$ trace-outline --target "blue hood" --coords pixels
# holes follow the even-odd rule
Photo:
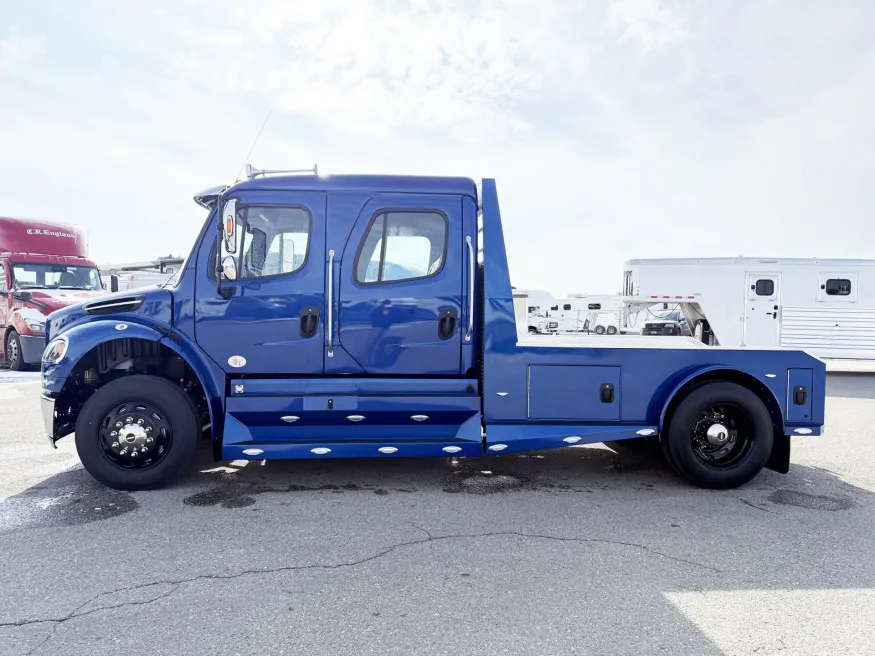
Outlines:
[[[140,290],[118,292],[57,310],[49,315],[46,326],[46,338],[47,342],[77,325],[96,320],[116,319],[128,322],[152,325],[159,324],[170,330],[173,323],[173,295],[171,291],[161,288],[144,288]]]

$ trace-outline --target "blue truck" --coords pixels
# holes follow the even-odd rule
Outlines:
[[[245,180],[196,194],[195,199],[209,214],[187,259],[175,276],[161,287],[116,293],[55,311],[48,317],[42,367],[41,407],[50,444],[72,433],[84,469],[108,487],[129,490],[161,488],[186,471],[201,440],[217,460],[346,458],[479,457],[632,438],[658,444],[673,470],[693,484],[713,489],[743,485],[765,468],[788,472],[791,436],[820,435],[824,419],[825,363],[800,351],[713,348],[689,338],[527,336],[518,331],[495,180],[446,177],[299,174],[248,170]]]

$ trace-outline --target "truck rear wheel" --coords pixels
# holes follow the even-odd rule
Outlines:
[[[695,389],[681,401],[670,420],[670,424],[660,440],[667,460],[673,469],[693,483],[705,488],[726,489],[737,487],[753,479],[764,467],[772,450],[774,431],[769,412],[759,397],[747,388],[728,382],[709,382]]]
[[[191,400],[179,387],[164,379],[145,375],[134,375],[113,381],[98,389],[83,406],[76,425],[75,440],[78,454],[84,467],[95,479],[112,488],[122,490],[139,490],[159,488],[178,477],[190,463],[196,449],[199,437],[197,410]]]
[[[13,371],[21,371],[25,369],[25,365],[20,339],[17,331],[11,330],[7,337],[5,347],[6,359],[9,369]]]

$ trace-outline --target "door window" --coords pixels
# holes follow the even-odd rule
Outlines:
[[[446,217],[442,213],[425,211],[387,211],[378,213],[372,220],[356,256],[355,269],[355,281],[359,284],[382,284],[427,278],[438,274],[443,267],[446,256],[448,226]]]
[[[303,267],[307,260],[312,222],[310,214],[304,207],[244,206],[238,209],[237,252],[238,277],[242,280],[270,277],[295,273]],[[222,247],[223,257],[227,254],[223,242]]]
[[[775,288],[774,280],[770,279],[758,279],[755,284],[755,292],[757,296],[773,296]]]

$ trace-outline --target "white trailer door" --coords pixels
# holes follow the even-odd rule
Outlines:
[[[744,333],[743,346],[756,347],[779,347],[780,323],[780,274],[772,272],[746,272],[746,301],[744,317]]]

